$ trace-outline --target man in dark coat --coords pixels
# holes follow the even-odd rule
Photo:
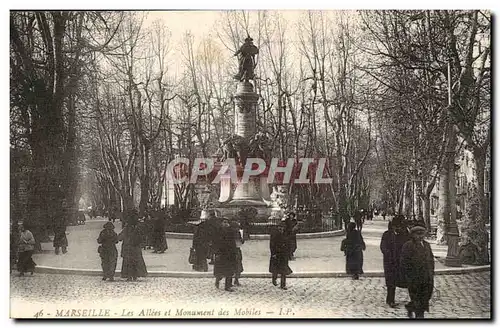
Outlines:
[[[387,290],[386,302],[390,307],[395,307],[395,295],[396,287],[407,288],[401,276],[400,262],[400,258],[402,247],[410,238],[409,234],[403,223],[403,217],[397,214],[389,224],[388,230],[383,233],[380,245],[381,252],[383,253],[383,257],[384,273]]]
[[[221,228],[219,219],[217,218],[214,210],[208,210],[208,217],[206,221],[206,237],[208,241],[208,251],[207,258],[210,259],[209,264],[214,264],[215,258],[215,250],[214,245],[217,235]]]
[[[154,223],[152,235],[153,245],[155,253],[164,253],[168,248],[168,246],[165,234],[166,219],[164,213],[155,213],[157,214],[154,219]]]
[[[362,237],[361,232],[355,229],[355,223],[350,222],[348,226],[346,237],[341,244],[341,251],[343,251],[346,257],[346,273],[352,275],[353,280],[358,280],[360,274],[363,274],[363,251],[367,248]]]
[[[410,319],[415,313],[415,318],[424,318],[424,312],[429,310],[429,302],[432,295],[434,283],[434,258],[430,244],[424,240],[426,229],[424,223],[419,221],[410,229],[411,239],[404,244],[401,254],[401,266],[408,288],[411,301],[406,306]]]
[[[274,229],[271,233],[270,240],[270,250],[271,256],[270,261],[269,270],[272,274],[272,281],[273,285],[277,286],[277,278],[280,274],[280,288],[286,290],[286,276],[292,273],[292,271],[288,264],[289,260],[289,244],[287,236],[285,232],[285,220],[283,219],[278,227]]]
[[[235,273],[237,265],[237,259],[236,238],[235,231],[230,226],[228,219],[223,219],[220,232],[214,243],[215,258],[214,269],[214,275],[216,278],[215,284],[218,289],[223,276],[225,279],[225,290],[230,292],[234,291],[232,288],[232,277]]]
[[[285,234],[287,237],[289,245],[289,260],[293,260],[295,259],[294,254],[297,249],[297,239],[296,237],[298,229],[298,223],[296,218],[295,217],[295,213],[291,212],[292,213],[289,213],[286,219],[285,230]]]
[[[55,250],[55,254],[59,254],[61,248],[63,254],[67,253],[68,241],[66,235],[66,225],[65,218],[61,217],[60,217],[55,220],[54,227],[54,234],[53,245]]]
[[[195,255],[195,260],[193,266],[193,270],[207,272],[208,270],[207,259],[209,252],[209,247],[208,228],[207,221],[203,221],[199,223],[195,229],[193,236],[192,246],[195,251],[196,257]]]
[[[356,210],[354,214],[354,221],[357,229],[361,232],[363,223],[363,214],[360,210]]]

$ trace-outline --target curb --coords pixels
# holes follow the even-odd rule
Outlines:
[[[323,232],[313,233],[301,233],[297,234],[297,239],[305,239],[328,238],[338,236],[342,236],[345,234],[344,230],[338,230],[334,231]],[[166,232],[166,238],[179,239],[192,239],[194,234],[190,233],[182,233]],[[251,234],[249,240],[269,240],[271,235],[265,234],[259,234],[255,235]]]
[[[102,276],[102,270],[84,269],[58,268],[43,266],[37,266],[35,269],[35,273],[56,274],[80,275],[87,276]],[[193,272],[171,271],[152,271],[148,273],[148,277],[190,278],[213,278],[213,272]],[[352,277],[343,271],[334,271],[330,272],[324,271],[320,271],[316,272],[302,272],[292,273],[288,278],[341,278]],[[451,268],[439,269],[435,271],[435,275],[455,275],[479,272],[491,271],[491,265],[484,265],[482,266]],[[242,278],[271,278],[271,274],[263,272],[248,272],[241,275]],[[384,273],[381,269],[380,271],[367,271],[361,276],[366,277],[384,277]],[[119,276],[120,271],[116,270],[116,275]]]

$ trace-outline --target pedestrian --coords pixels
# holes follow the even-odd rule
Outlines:
[[[363,274],[363,251],[367,248],[362,237],[361,232],[355,229],[356,224],[351,222],[348,226],[346,237],[341,244],[341,249],[346,257],[346,273],[352,275],[354,280],[358,280],[360,274]]]
[[[360,232],[362,231],[363,221],[364,220],[362,210],[356,210],[354,214],[354,218],[355,226]],[[346,230],[348,230],[347,228]]]
[[[280,288],[286,290],[286,276],[291,274],[293,272],[289,266],[289,244],[287,236],[285,232],[286,219],[284,217],[280,222],[280,224],[272,230],[270,238],[270,252],[271,254],[269,268],[270,273],[272,273],[272,281],[273,285],[277,286],[277,280],[278,274],[280,277]]]
[[[118,234],[114,231],[115,227],[113,223],[108,221],[103,225],[103,229],[100,233],[96,243],[101,244],[98,248],[98,252],[101,259],[101,265],[103,272],[103,276],[102,280],[105,281],[107,278],[110,281],[114,281],[115,269],[116,271],[118,252],[116,246],[118,242]]]
[[[395,295],[396,287],[407,288],[403,278],[400,263],[401,253],[403,246],[410,238],[408,231],[405,226],[403,220],[405,218],[400,215],[396,215],[388,225],[388,230],[383,233],[380,245],[380,249],[383,254],[384,273],[387,291],[386,302],[390,307],[395,307]]]
[[[347,233],[347,227],[350,222],[350,216],[347,211],[343,210],[339,212],[340,213],[342,220],[344,224],[344,229]]]
[[[410,301],[406,306],[408,313],[408,317],[424,318],[424,312],[429,310],[429,302],[432,295],[434,283],[434,258],[430,244],[424,240],[426,231],[425,224],[419,221],[410,229],[411,239],[404,244],[401,254],[401,267],[407,284],[410,297]]]
[[[34,250],[35,240],[33,235],[30,230],[26,229],[24,225],[20,223],[19,228],[18,252],[18,257],[17,268],[21,277],[25,274],[23,273],[30,272],[32,276],[36,265],[32,258]]]
[[[217,233],[221,230],[221,226],[220,221],[216,216],[215,210],[211,209],[212,210],[208,210],[208,217],[206,220],[206,237],[208,240],[209,245],[207,257],[211,262],[207,263],[213,265],[215,262],[215,248],[214,242],[217,237]]]
[[[154,253],[160,253],[160,254],[164,253],[168,248],[165,232],[166,221],[163,213],[159,213],[157,212],[153,222],[153,241]]]
[[[241,274],[244,270],[242,262],[242,254],[241,247],[244,243],[245,242],[243,229],[240,229],[240,225],[237,221],[233,221],[232,223],[231,221],[231,226],[234,231],[235,235],[236,247],[236,264],[234,277],[234,281],[233,285],[236,286],[241,286],[239,279],[241,276]]]
[[[55,252],[55,254],[59,254],[61,249],[63,254],[67,253],[68,241],[66,235],[66,227],[65,223],[58,219],[54,227],[54,237],[53,244]]]
[[[223,218],[221,224],[218,236],[214,241],[215,260],[214,267],[215,284],[218,289],[222,278],[225,278],[225,290],[230,292],[234,291],[232,288],[232,278],[235,273],[237,261],[236,260],[236,237],[234,229],[231,228],[228,219]]]
[[[192,265],[193,270],[198,271],[207,272],[208,270],[207,260],[209,251],[208,227],[206,221],[202,221],[198,223],[193,234],[192,247],[194,249],[195,255],[194,263]]]
[[[145,225],[145,229],[146,249],[154,249],[155,243],[154,228],[155,222],[154,218],[151,217],[150,213],[147,213],[144,220]]]
[[[123,258],[121,273],[121,277],[127,279],[127,281],[135,280],[139,277],[144,277],[148,274],[142,253],[142,246],[143,238],[137,225],[138,223],[138,216],[135,210],[128,210],[124,218],[126,223],[124,228],[118,236],[118,240],[123,241],[122,245],[121,254]]]
[[[287,237],[289,245],[288,247],[289,253],[289,260],[295,260],[294,254],[297,249],[297,240],[296,236],[298,231],[298,222],[296,218],[296,216],[294,212],[290,212],[287,216],[286,220],[285,229],[285,233]]]

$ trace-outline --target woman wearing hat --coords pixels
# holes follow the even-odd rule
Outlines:
[[[388,230],[383,233],[380,245],[381,252],[383,253],[383,257],[384,273],[387,291],[386,303],[391,307],[395,307],[395,295],[396,287],[405,288],[407,287],[401,276],[400,262],[402,247],[410,238],[409,234],[403,222],[404,217],[400,215],[396,215],[389,224]]]
[[[408,312],[408,316],[412,318],[414,313],[415,318],[424,318],[424,312],[429,310],[429,302],[432,295],[434,279],[434,257],[429,243],[424,240],[426,230],[424,222],[417,222],[415,226],[410,229],[411,239],[404,244],[401,254],[401,266],[408,288],[411,301],[406,306]]]
[[[289,260],[289,242],[287,236],[285,232],[286,223],[286,219],[284,217],[281,221],[279,226],[271,232],[270,241],[270,248],[271,256],[270,261],[269,270],[272,274],[272,281],[273,285],[277,286],[277,278],[280,274],[280,288],[286,290],[286,276],[292,273],[292,271],[288,264]]]
[[[118,236],[114,230],[115,226],[110,220],[104,224],[103,229],[100,233],[97,240],[98,244],[102,244],[98,248],[98,252],[101,258],[101,264],[103,272],[103,276],[102,280],[110,279],[108,280],[113,282],[117,263],[118,252],[117,251],[116,245],[118,242]]]
[[[23,276],[25,272],[29,272],[33,274],[36,265],[32,258],[34,250],[35,240],[32,233],[22,224],[20,224],[19,229],[20,233],[18,243],[18,253],[19,251],[17,266],[18,271],[20,276]]]
[[[142,247],[143,239],[137,226],[138,222],[138,216],[136,210],[131,210],[127,212],[126,220],[127,224],[118,237],[118,239],[123,241],[121,255],[123,258],[121,273],[121,277],[127,279],[127,281],[135,280],[139,277],[145,277],[147,274],[146,266],[142,254]]]
[[[350,222],[347,227],[347,231],[346,238],[342,241],[341,246],[341,251],[343,251],[346,257],[346,273],[352,275],[354,280],[358,280],[360,274],[363,274],[363,252],[366,248],[365,244],[360,231],[356,230],[356,223]]]

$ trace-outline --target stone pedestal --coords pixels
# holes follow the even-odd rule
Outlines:
[[[253,85],[249,82],[239,82],[237,86],[237,90],[234,97],[236,105],[235,108],[235,128],[234,133],[248,140],[250,138],[256,133],[256,115],[257,103],[259,96],[254,91]]]
[[[256,133],[256,113],[258,97],[251,82],[245,81],[237,83],[237,90],[234,98],[236,103],[235,110],[235,129],[234,133],[242,137],[248,142]],[[234,187],[234,192],[229,193],[229,202],[226,206],[268,206],[264,200],[269,194],[268,185],[262,177],[258,177],[250,176],[248,183],[238,183]],[[242,178],[244,171],[244,167],[238,167],[238,177]],[[228,198],[225,195],[224,199]],[[224,195],[228,194],[226,191]]]

